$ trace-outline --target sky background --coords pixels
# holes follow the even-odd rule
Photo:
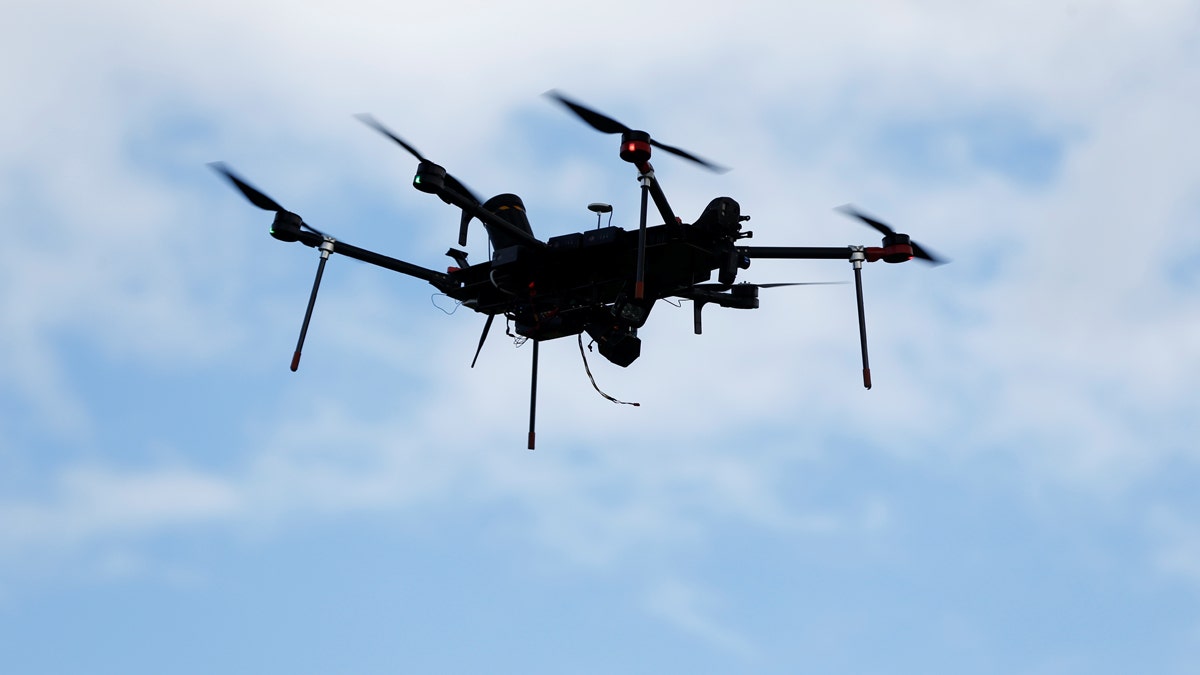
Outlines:
[[[1200,421],[1200,151],[1200,9],[1194,2],[854,0],[837,3],[504,2],[15,2],[0,24],[0,518],[0,670],[9,673],[759,672],[764,673],[1192,673],[1200,659]],[[267,237],[271,216],[252,207],[204,165],[221,159],[306,221],[346,241],[436,269],[448,265],[458,214],[409,186],[415,161],[351,116],[369,111],[480,194],[520,193],[541,238],[594,227],[588,202],[613,203],[615,225],[637,226],[638,182],[614,144],[540,95],[552,88],[733,170],[720,176],[662,154],[654,163],[676,213],[691,221],[715,195],[737,198],[759,245],[878,245],[876,234],[832,209],[853,202],[954,261],[945,266],[869,264],[864,277],[875,389],[861,389],[853,285],[765,291],[757,312],[707,308],[703,337],[691,335],[691,307],[659,304],[644,330],[642,358],[626,370],[592,357],[599,385],[640,408],[611,405],[590,389],[573,339],[543,344],[537,451],[524,450],[529,353],[495,330],[474,371],[468,366],[483,320],[418,281],[335,256],[328,267],[299,373],[287,370],[318,256]],[[757,260],[741,279],[762,282],[851,280],[845,262]],[[468,248],[476,261],[488,254],[478,225]]]

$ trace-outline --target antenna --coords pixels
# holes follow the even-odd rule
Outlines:
[[[609,224],[611,225],[613,207],[608,204],[597,202],[588,205],[588,210],[597,214],[597,229],[600,228],[602,214],[609,213]]]

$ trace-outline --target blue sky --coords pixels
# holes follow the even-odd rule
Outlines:
[[[355,0],[335,4],[237,2],[15,4],[0,29],[0,221],[5,241],[0,290],[0,661],[8,673],[515,672],[1190,673],[1200,656],[1200,522],[1195,494],[1200,308],[1196,293],[1200,12],[1190,3],[852,2],[825,4],[614,2],[568,10],[562,4],[446,2],[417,8]],[[474,370],[468,368],[483,318],[435,308],[432,287],[335,256],[328,268],[299,373],[287,369],[317,260],[312,251],[267,237],[268,221],[204,166],[221,159],[307,221],[347,241],[437,269],[458,227],[454,210],[408,187],[414,161],[351,117],[369,111],[481,194],[518,192],[543,238],[592,227],[588,202],[613,203],[615,225],[636,226],[637,182],[612,143],[540,96],[553,87],[733,170],[716,176],[664,155],[654,164],[677,213],[692,219],[718,194],[739,200],[760,245],[875,245],[874,234],[831,209],[852,201],[954,261],[946,267],[870,265],[864,274],[875,389],[861,390],[852,285],[774,290],[756,312],[707,309],[703,337],[691,335],[691,307],[658,306],[643,332],[643,357],[627,370],[590,360],[602,388],[642,407],[612,406],[591,390],[572,339],[543,345],[537,452],[524,450],[529,350],[493,335]],[[742,277],[753,282],[850,279],[844,263],[758,261]],[[487,254],[479,229],[468,247],[475,260]]]

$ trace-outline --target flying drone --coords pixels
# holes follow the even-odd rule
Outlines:
[[[503,317],[519,339],[533,341],[528,447],[534,450],[539,348],[540,342],[575,335],[589,335],[603,357],[624,368],[641,356],[639,332],[657,301],[678,298],[692,301],[695,334],[702,334],[701,313],[706,304],[738,309],[758,309],[760,289],[804,283],[756,284],[736,281],[739,270],[747,269],[755,258],[848,260],[852,265],[856,290],[864,387],[871,388],[862,287],[862,266],[869,262],[903,263],[914,257],[935,265],[945,262],[903,234],[847,205],[840,209],[883,234],[882,246],[800,247],[764,247],[740,245],[754,233],[742,229],[748,219],[734,199],[722,196],[712,200],[693,223],[686,223],[674,213],[649,161],[655,148],[719,173],[726,169],[679,148],[670,146],[551,90],[546,94],[599,132],[620,136],[619,157],[635,166],[641,193],[639,228],[635,232],[613,226],[599,227],[600,216],[611,211],[611,206],[597,202],[587,207],[597,214],[597,228],[541,240],[534,236],[522,199],[514,194],[501,194],[482,202],[461,182],[369,115],[359,115],[359,119],[409,152],[419,161],[412,186],[462,211],[457,243],[465,248],[469,226],[477,218],[490,237],[491,259],[471,264],[463,250],[451,248],[445,253],[456,263],[443,273],[345,243],[311,226],[220,163],[210,164],[258,208],[276,213],[270,234],[282,242],[298,242],[319,251],[319,262],[290,369],[296,372],[326,263],[335,253],[428,282],[438,291],[487,318],[471,366],[475,364],[497,315]],[[651,200],[663,224],[649,225]]]

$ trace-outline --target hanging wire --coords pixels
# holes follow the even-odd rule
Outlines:
[[[514,346],[519,347],[526,343],[529,338],[517,334],[512,331],[510,319],[506,315],[505,320],[505,331],[506,335],[513,339]]]
[[[462,301],[455,300],[453,309],[448,310],[438,304],[437,297],[449,297],[448,295],[440,293],[435,293],[431,295],[431,304],[448,315],[453,315],[462,304]]]
[[[640,403],[636,402],[629,402],[620,400],[608,394],[600,389],[597,384],[588,364],[582,340],[582,332],[577,337],[580,352],[586,372],[592,385],[599,394],[604,398],[617,404],[628,405],[636,407],[640,407]],[[589,349],[591,348],[589,343]]]

